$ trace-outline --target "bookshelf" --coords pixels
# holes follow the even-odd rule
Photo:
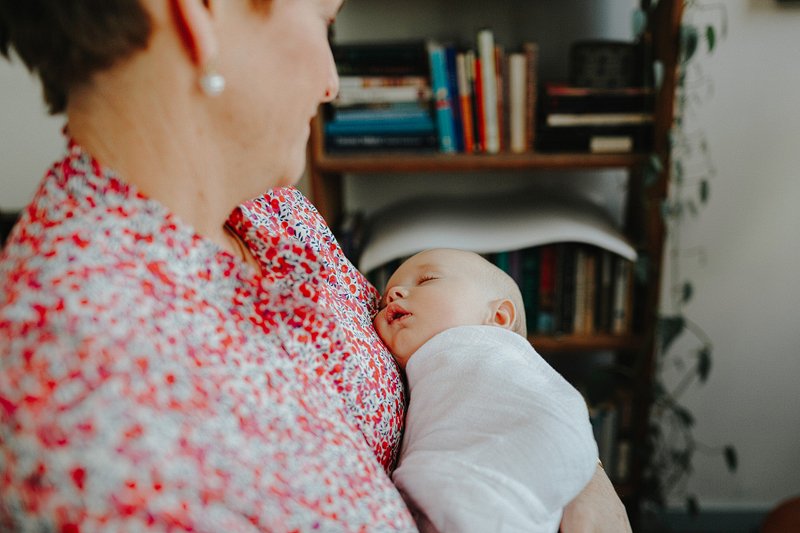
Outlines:
[[[313,123],[308,152],[310,185],[314,204],[333,228],[346,209],[343,192],[345,176],[353,174],[402,176],[413,174],[426,175],[432,182],[440,175],[504,172],[524,174],[524,179],[536,180],[537,173],[563,172],[567,177],[570,171],[598,171],[616,169],[627,174],[627,198],[622,229],[644,260],[644,281],[636,285],[633,296],[637,319],[632,333],[620,335],[604,333],[584,334],[532,335],[531,340],[537,350],[549,357],[579,360],[585,353],[612,352],[618,364],[627,367],[633,377],[627,387],[632,403],[631,427],[625,431],[630,451],[625,480],[614,483],[636,523],[641,474],[647,459],[644,448],[656,350],[656,331],[665,227],[659,214],[668,186],[669,151],[668,134],[672,123],[679,41],[678,36],[684,0],[660,0],[650,12],[648,26],[641,37],[651,58],[662,66],[663,77],[655,96],[652,149],[646,152],[602,153],[538,152],[484,154],[420,152],[390,153],[326,153],[322,119],[318,117]],[[355,18],[362,26],[366,17],[390,16],[381,8],[391,9],[391,3],[371,6],[351,1],[346,10],[362,10]],[[424,38],[436,21],[429,18],[421,28],[407,30],[409,38]],[[652,184],[648,178],[648,166],[654,155],[660,159],[662,165]],[[468,1],[461,9],[468,10],[474,5],[477,16],[485,15],[483,4]],[[452,1],[431,2],[433,12],[438,12],[453,6]],[[524,10],[523,3],[507,0],[510,8]],[[474,35],[475,26],[466,25],[463,33]],[[536,40],[536,35],[523,35],[520,40]],[[652,2],[642,1],[642,7],[647,8]],[[378,39],[367,34],[364,39]]]

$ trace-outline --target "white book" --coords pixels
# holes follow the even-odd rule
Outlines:
[[[495,46],[493,32],[487,28],[478,32],[477,38],[478,44],[478,53],[481,65],[481,88],[483,95],[483,108],[486,143],[484,151],[488,153],[498,153],[500,149],[500,142],[499,121],[497,113],[498,102],[495,57]]]
[[[341,87],[339,93],[333,104],[341,106],[368,103],[390,102],[390,103],[423,101],[430,100],[432,96],[432,92],[430,87],[401,86],[376,86],[372,87]]]
[[[549,114],[547,117],[547,125],[552,127],[567,126],[595,126],[618,125],[635,125],[651,123],[654,117],[652,113],[578,113],[574,114]]]
[[[515,153],[520,153],[526,151],[526,86],[527,60],[525,55],[521,53],[511,53],[508,61],[509,77],[509,116],[510,150]]]

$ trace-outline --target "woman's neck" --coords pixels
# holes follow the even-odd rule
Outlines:
[[[112,80],[72,94],[67,112],[71,136],[101,163],[115,171],[125,181],[133,185],[145,195],[163,204],[202,235],[233,253],[239,250],[223,227],[227,217],[240,201],[230,174],[236,171],[225,164],[221,142],[206,133],[214,131],[207,114],[202,113],[202,105],[193,110],[193,99],[163,98],[163,90],[135,90],[140,78],[133,78],[127,86],[118,74]],[[156,85],[165,83],[161,79]]]

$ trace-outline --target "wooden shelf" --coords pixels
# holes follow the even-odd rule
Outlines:
[[[532,334],[527,337],[536,350],[546,354],[556,353],[602,351],[608,350],[617,351],[635,351],[643,349],[646,345],[644,338],[640,336],[603,334],[595,335],[540,335]]]
[[[457,172],[503,170],[549,169],[612,168],[631,168],[642,164],[646,156],[642,154],[599,154],[577,153],[538,153],[534,152],[518,154],[502,153],[493,155],[483,154],[463,154],[417,153],[365,153],[346,155],[321,154],[313,163],[317,171],[334,173],[345,172],[351,173],[368,172],[384,173],[397,172]]]

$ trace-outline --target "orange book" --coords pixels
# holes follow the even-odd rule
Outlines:
[[[465,53],[459,53],[456,57],[457,80],[459,101],[461,112],[461,120],[462,124],[464,153],[473,153],[475,150],[472,109],[472,90],[468,72],[467,59]]]

